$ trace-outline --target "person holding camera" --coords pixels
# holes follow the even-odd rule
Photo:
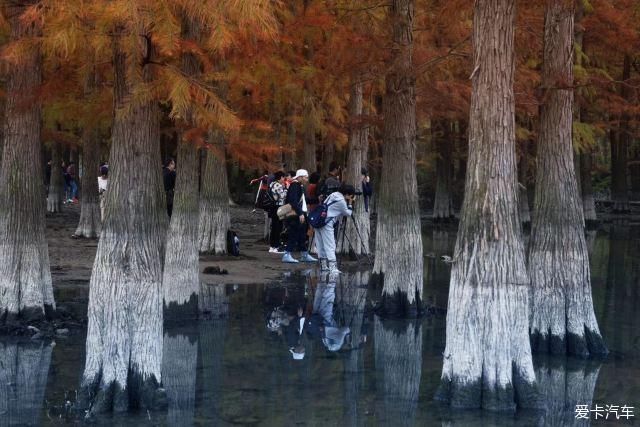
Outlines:
[[[340,217],[352,216],[353,205],[355,198],[355,189],[352,185],[342,184],[337,191],[330,194],[323,203],[327,204],[327,213],[324,227],[315,229],[316,235],[316,243],[322,271],[330,271],[330,273],[340,273],[337,267],[336,252],[336,240],[334,228]]]

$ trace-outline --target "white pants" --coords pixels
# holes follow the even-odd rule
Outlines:
[[[315,229],[317,253],[319,258],[323,258],[329,261],[336,261],[336,246],[334,230],[334,225],[335,219],[331,219],[323,228]]]

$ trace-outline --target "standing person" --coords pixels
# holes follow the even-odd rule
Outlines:
[[[318,195],[321,201],[326,198],[331,194],[339,190],[341,183],[339,176],[340,170],[336,161],[331,161],[329,168],[329,172],[327,176],[324,181],[320,185],[320,190]]]
[[[361,180],[362,192],[364,201],[365,211],[369,213],[369,206],[371,197],[373,193],[373,189],[367,169],[363,167],[361,170],[362,179]]]
[[[63,159],[61,163],[61,172],[63,176],[64,194],[64,199],[62,203],[67,204],[69,200],[70,192],[69,179],[67,171],[67,166]]]
[[[300,168],[296,173],[288,189],[286,197],[285,204],[290,204],[296,215],[285,219],[285,223],[287,227],[288,240],[285,253],[281,261],[287,263],[296,263],[300,262],[291,255],[292,252],[299,251],[302,253],[301,262],[313,262],[318,261],[310,255],[306,248],[306,234],[307,226],[306,217],[308,210],[305,197],[305,191],[303,185],[308,182],[309,173],[305,170]]]
[[[98,184],[99,200],[101,216],[101,220],[104,221],[104,207],[105,193],[107,189],[108,185],[108,167],[104,165],[100,167],[100,174],[97,179]]]
[[[318,193],[319,189],[318,186],[320,179],[320,174],[317,172],[313,172],[310,176],[309,180],[309,184],[306,191],[308,207],[309,213],[319,204]]]
[[[163,178],[164,188],[166,193],[167,211],[169,217],[171,217],[172,213],[174,195],[176,176],[175,165],[176,167],[174,159],[169,159],[166,163],[163,172]]]
[[[270,246],[269,253],[275,253],[280,254],[284,253],[280,249],[281,244],[280,240],[283,228],[283,222],[278,218],[277,211],[278,208],[284,205],[287,194],[287,189],[285,186],[285,175],[283,171],[279,171],[274,174],[274,179],[269,186],[269,191],[275,203],[275,205],[269,213],[271,220],[270,237]]]
[[[78,203],[77,194],[78,189],[77,185],[76,174],[76,167],[74,161],[70,161],[66,171],[68,182],[68,186],[70,193],[67,202],[76,204]]]
[[[322,271],[328,270],[332,273],[340,273],[337,267],[336,252],[336,244],[334,227],[340,217],[352,216],[353,203],[355,194],[355,188],[351,185],[343,184],[338,191],[331,193],[323,203],[327,205],[327,214],[324,226],[315,230],[316,236],[316,243]]]

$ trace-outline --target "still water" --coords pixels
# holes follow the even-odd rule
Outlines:
[[[169,328],[164,335],[162,381],[170,403],[167,412],[114,415],[96,421],[105,425],[311,425],[315,426],[504,425],[589,425],[589,421],[575,421],[575,405],[625,405],[635,407],[635,417],[626,422],[591,418],[591,424],[629,425],[640,424],[640,318],[636,309],[640,300],[640,227],[616,226],[589,235],[595,310],[603,334],[612,354],[602,363],[560,359],[535,358],[536,373],[549,409],[545,415],[524,413],[514,416],[493,416],[476,412],[452,412],[438,406],[432,399],[439,382],[445,339],[445,317],[437,314],[417,322],[381,321],[370,310],[380,291],[366,288],[368,271],[353,272],[336,277],[309,275],[290,276],[275,284],[244,286],[209,286],[206,296],[211,318],[193,325]],[[73,401],[84,363],[84,335],[75,335],[52,343],[0,341],[0,426],[71,424],[79,421],[65,413],[64,402]],[[450,269],[438,259],[441,254],[451,254],[455,240],[455,233],[431,230],[425,231],[425,298],[437,307],[446,307]],[[298,315],[310,320],[300,335]]]

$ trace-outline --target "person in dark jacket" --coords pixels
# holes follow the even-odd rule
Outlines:
[[[295,216],[291,216],[285,219],[285,223],[287,228],[288,240],[285,253],[282,259],[284,263],[313,262],[318,261],[308,253],[306,246],[306,234],[307,226],[306,217],[308,210],[305,195],[305,191],[303,185],[308,182],[309,175],[307,170],[299,169],[296,173],[288,189],[285,204],[290,204],[292,208],[295,212]],[[302,256],[300,261],[294,258],[290,253],[300,251]]]
[[[164,188],[166,193],[167,211],[169,217],[171,217],[172,213],[174,194],[176,178],[175,162],[173,159],[169,159],[166,163],[163,169],[163,178]]]
[[[75,162],[71,161],[67,167],[66,172],[68,183],[68,187],[70,192],[69,195],[68,203],[72,203],[77,204],[78,202],[77,195],[78,189],[76,177],[76,167]]]
[[[331,162],[329,168],[329,172],[327,176],[320,185],[320,189],[318,195],[321,201],[325,199],[330,195],[335,192],[339,190],[341,183],[339,176],[340,170],[336,162]]]

